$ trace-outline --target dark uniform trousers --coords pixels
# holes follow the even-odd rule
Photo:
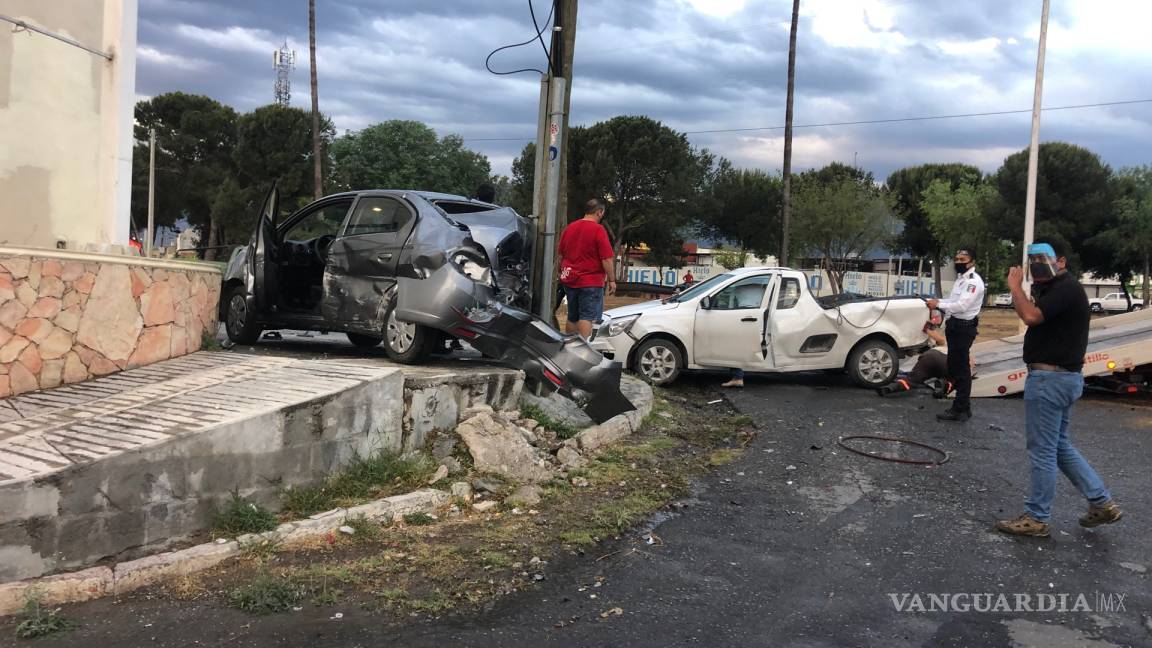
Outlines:
[[[970,412],[970,398],[972,379],[970,361],[970,349],[977,335],[978,323],[978,317],[971,320],[962,320],[954,317],[948,319],[945,324],[945,335],[948,353],[947,359],[948,373],[955,386],[955,399],[951,409],[956,412]]]

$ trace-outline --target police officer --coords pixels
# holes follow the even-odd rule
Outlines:
[[[967,421],[971,416],[970,402],[971,382],[970,349],[977,335],[978,317],[985,298],[986,285],[974,269],[974,255],[970,248],[963,248],[956,251],[954,260],[957,277],[949,297],[941,300],[931,299],[926,300],[929,308],[936,308],[946,313],[945,332],[948,352],[947,357],[948,371],[956,390],[955,400],[948,410],[937,415],[937,420],[961,422]]]

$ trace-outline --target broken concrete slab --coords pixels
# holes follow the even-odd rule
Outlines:
[[[545,461],[519,432],[519,428],[512,423],[493,413],[481,412],[460,423],[457,429],[457,434],[467,447],[477,470],[498,474],[519,482],[536,483],[550,479],[553,474]]]

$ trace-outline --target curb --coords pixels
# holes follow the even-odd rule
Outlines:
[[[636,409],[614,417],[603,423],[583,430],[573,438],[581,451],[585,453],[590,453],[633,434],[640,430],[644,420],[653,412],[654,395],[650,385],[640,382],[640,389],[632,402]]]
[[[116,564],[4,584],[0,584],[0,617],[20,612],[29,596],[37,596],[44,605],[50,606],[87,601],[109,595],[120,595],[171,577],[188,575],[207,569],[241,553],[245,547],[254,542],[270,542],[292,544],[325,536],[342,526],[348,517],[363,517],[379,520],[391,520],[411,513],[431,511],[450,500],[451,496],[443,491],[428,488],[379,500],[349,508],[339,508],[311,516],[307,519],[285,523],[270,532],[243,535],[230,541],[206,543],[178,551],[162,553]]]

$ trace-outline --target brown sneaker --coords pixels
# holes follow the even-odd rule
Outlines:
[[[744,388],[744,383],[743,379],[733,379],[721,384],[721,388]]]
[[[1050,533],[1050,528],[1048,524],[1038,521],[1026,514],[1024,514],[1012,520],[1002,520],[997,522],[996,527],[999,531],[1012,535],[1036,537],[1049,537]]]
[[[1123,513],[1112,499],[1102,504],[1098,505],[1089,504],[1088,513],[1079,519],[1079,524],[1083,527],[1089,528],[1112,523],[1119,521],[1123,517]]]

